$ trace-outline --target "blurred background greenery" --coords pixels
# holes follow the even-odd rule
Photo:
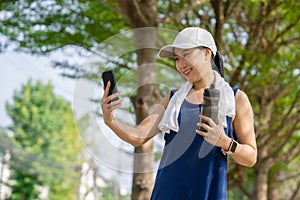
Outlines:
[[[65,60],[54,60],[53,67],[63,69],[62,76],[76,80],[85,79],[98,83],[100,73],[107,69],[114,69],[124,98],[131,96],[123,110],[130,113],[137,122],[141,121],[150,106],[158,102],[160,98],[166,94],[171,87],[177,88],[182,81],[174,69],[173,62],[155,57],[159,47],[173,40],[175,33],[188,26],[204,27],[214,35],[218,48],[224,56],[226,80],[234,87],[238,87],[247,93],[254,109],[256,135],[258,146],[258,163],[250,169],[235,164],[229,159],[228,183],[229,189],[229,199],[251,199],[256,200],[275,199],[284,199],[295,200],[300,198],[300,69],[299,65],[300,25],[300,2],[296,0],[244,0],[240,1],[220,0],[160,0],[138,1],[134,0],[122,1],[103,0],[93,1],[69,0],[51,0],[47,1],[37,0],[2,0],[0,4],[0,34],[6,39],[0,43],[0,52],[4,52],[13,45],[14,50],[32,55],[44,55],[72,48],[75,53],[65,56]],[[105,184],[95,184],[81,194],[80,189],[83,167],[83,163],[88,163],[96,178],[101,176],[94,169],[97,162],[90,163],[79,138],[84,137],[89,125],[89,117],[74,118],[70,103],[54,94],[51,83],[45,84],[29,80],[13,96],[13,102],[6,105],[6,110],[12,121],[11,125],[1,128],[0,152],[1,160],[1,171],[6,165],[12,172],[7,181],[1,177],[0,198],[11,199],[149,199],[153,182],[154,173],[132,173],[132,193],[121,194],[117,178],[104,180]],[[145,27],[157,27],[155,40],[150,39],[153,29],[140,35],[131,30]],[[137,42],[124,39],[127,33],[137,41],[145,42],[153,48],[147,49],[138,49]],[[142,152],[155,151],[155,142],[163,142],[159,139],[135,150]],[[74,57],[81,57],[93,62],[86,62],[85,67],[73,62]],[[149,86],[136,84],[143,81],[159,82],[159,85]],[[155,163],[160,157],[159,150],[153,158],[149,158],[147,164]],[[138,108],[138,99],[144,99],[146,107]],[[4,198],[3,191],[4,186],[12,191]],[[155,67],[145,69],[142,65],[156,63]],[[141,186],[138,181],[145,180],[146,184]],[[45,196],[41,195],[42,191],[47,191]],[[98,58],[97,62],[93,60],[94,56]],[[101,119],[101,110],[97,114]],[[149,79],[149,74],[156,74]],[[90,101],[100,100],[96,98]]]

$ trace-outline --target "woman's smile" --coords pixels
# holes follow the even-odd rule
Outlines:
[[[189,69],[185,70],[184,69],[183,74],[187,77],[188,77],[192,70],[192,68]]]

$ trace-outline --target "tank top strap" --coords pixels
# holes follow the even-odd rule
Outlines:
[[[232,126],[232,131],[229,132],[228,136],[236,140],[237,140],[236,132],[235,134],[233,127],[233,123]],[[234,97],[235,95],[236,97],[237,91],[240,89],[236,87],[232,87],[233,93],[234,91]],[[232,117],[231,120],[232,122]]]
[[[170,92],[170,100],[172,98],[174,94],[177,90],[178,89],[172,89]]]
[[[178,89],[172,89],[170,92],[170,100],[172,98],[175,93]],[[178,117],[178,123],[180,127],[181,119],[181,109],[180,109]]]
[[[239,89],[240,88],[234,87],[232,89],[234,93],[234,96],[236,96],[236,94]]]

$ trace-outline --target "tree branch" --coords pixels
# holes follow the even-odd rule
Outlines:
[[[293,145],[284,152],[282,152],[283,151],[283,147],[286,146],[289,140],[292,136],[292,133],[294,133],[294,130],[293,132],[288,134],[288,137],[286,137],[279,147],[272,153],[269,154],[269,157],[273,157],[275,158],[274,161],[277,162],[287,162],[291,160],[297,156],[300,152],[300,145],[299,147],[300,142],[300,138],[298,138]],[[296,125],[295,126],[294,124],[293,129],[296,129]],[[280,155],[281,155],[282,154],[284,155],[282,156],[277,156]],[[280,151],[282,153],[280,154]]]
[[[279,126],[278,125],[277,129],[272,130],[272,132],[280,132],[281,128],[285,126],[288,123],[290,123],[288,119],[289,119],[289,117],[294,109],[296,108],[296,105],[300,98],[300,92],[299,90],[296,94],[296,96],[290,106],[286,113],[286,115],[285,113],[281,119],[281,122]]]
[[[166,17],[162,19],[159,19],[158,22],[161,23],[166,24],[171,22],[172,20],[176,22],[177,21],[183,16],[190,11],[193,10],[200,5],[209,1],[210,0],[197,0],[193,2],[189,7],[183,8],[179,11],[174,12],[176,11],[173,10],[172,14],[173,13],[177,13],[175,14],[171,17],[167,16],[169,14],[165,14]],[[170,12],[169,10],[168,12]]]
[[[141,24],[149,24],[147,19],[142,12],[138,3],[136,0],[131,0],[131,4],[133,5],[134,9],[136,12],[138,16],[136,17],[140,18],[138,19],[144,23]]]
[[[284,136],[283,140],[277,142],[276,149],[274,146],[275,150],[271,154],[270,152],[270,157],[278,155],[282,150],[283,148],[288,142],[297,128],[299,124],[300,119],[300,115],[294,116],[291,115],[291,112],[296,108],[296,104],[299,100],[300,96],[300,92],[298,92],[287,112],[283,117],[281,120],[280,126],[279,124],[276,129],[269,129],[271,134],[270,134],[262,141],[261,146],[273,145],[273,138],[275,138],[279,137],[283,127],[287,127],[287,124],[292,124],[292,126],[286,130],[287,134],[284,134]]]
[[[283,176],[283,177],[276,180],[277,183],[281,184],[286,181],[289,180],[298,180],[296,179],[300,177],[300,172],[298,172],[290,175],[288,173],[288,176]]]
[[[229,63],[232,67],[232,68],[236,68],[235,59],[233,54],[231,50],[229,45],[222,40],[221,45],[224,49],[226,53],[227,57],[228,55]]]
[[[296,95],[293,101],[285,114],[283,112],[283,117],[279,118],[281,119],[272,118],[274,122],[275,121],[280,121],[280,124],[274,128],[273,129],[268,127],[270,123],[271,124],[274,124],[271,122],[267,122],[267,118],[266,116],[260,117],[266,121],[265,125],[259,127],[263,130],[269,130],[269,134],[260,134],[258,139],[260,140],[261,144],[261,146],[265,147],[269,143],[273,144],[273,138],[275,138],[279,137],[280,133],[282,132],[282,128],[287,126],[287,124],[291,124],[291,121],[294,121],[294,125],[295,123],[297,124],[298,123],[294,116],[290,116],[292,111],[295,109],[296,105],[300,98],[300,90]],[[288,92],[289,88],[279,87],[277,88],[279,89],[274,89],[274,91],[265,98],[269,99],[265,101],[270,101],[283,96]],[[283,146],[279,145],[281,144],[284,145],[290,138],[293,131],[293,129],[289,129],[288,133],[290,134],[286,135],[285,133],[285,141],[280,141],[276,146],[276,150],[277,154],[281,149]],[[261,113],[263,113],[266,115],[268,112],[265,111]],[[264,104],[263,108],[267,108],[266,104]],[[270,105],[267,107],[271,107]]]
[[[299,180],[295,190],[294,191],[290,199],[291,200],[298,200],[300,197],[300,182]]]

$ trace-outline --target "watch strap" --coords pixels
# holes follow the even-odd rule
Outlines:
[[[231,140],[228,150],[226,150],[222,149],[223,154],[226,155],[230,154],[235,153],[236,148],[238,144],[234,139],[231,139]]]

